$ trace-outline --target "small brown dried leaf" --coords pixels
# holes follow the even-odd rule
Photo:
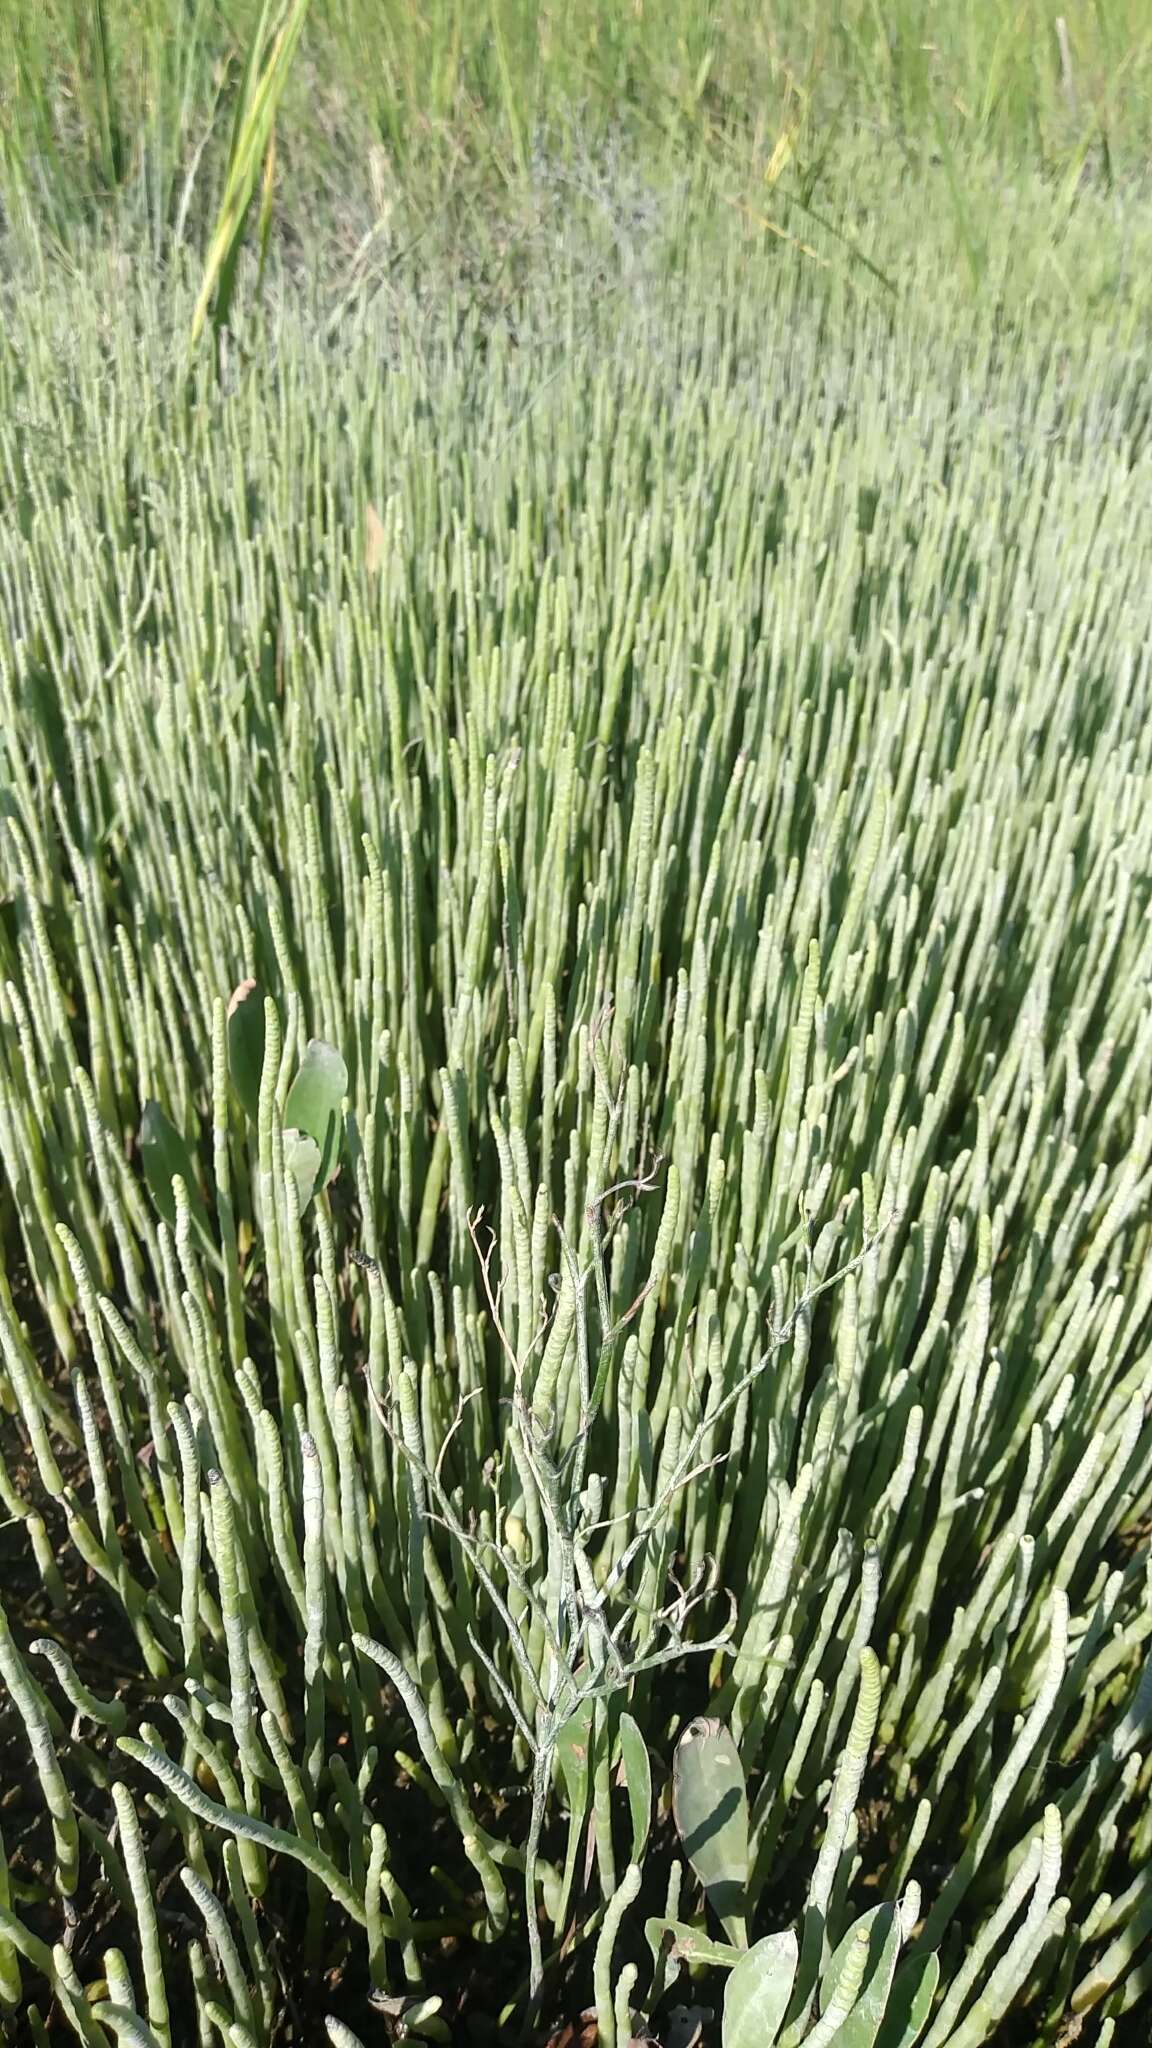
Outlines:
[[[545,2048],[597,2048],[598,2030],[595,2009],[590,2008],[583,2011],[576,2020],[568,2023],[549,2038]]]
[[[227,1017],[231,1018],[240,1004],[251,992],[256,987],[256,983],[251,977],[240,983],[232,993],[227,1006]]]
[[[366,505],[365,520],[365,567],[370,576],[378,573],[383,563],[386,546],[386,532],[384,524],[370,500]]]

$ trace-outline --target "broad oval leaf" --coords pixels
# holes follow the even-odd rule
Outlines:
[[[901,1934],[899,1916],[894,1905],[887,1903],[872,1909],[857,1921],[837,1947],[823,1975],[821,1991],[822,2008],[834,1989],[854,1943],[862,1930],[868,1930],[869,1951],[865,1966],[863,1986],[855,2004],[835,2034],[835,2048],[873,2048],[886,2011],[899,1953]]]
[[[637,1722],[625,1711],[620,1718],[619,1738],[632,1824],[632,1847],[630,1861],[640,1863],[647,1842],[651,1824],[652,1790],[651,1766],[647,1748]]]
[[[676,1749],[673,1771],[673,1813],[684,1851],[732,1943],[741,1948],[747,1947],[746,1905],[749,1859],[749,1815],[744,1773],[733,1736],[719,1720],[699,1716],[689,1724]]]
[[[570,1813],[582,1818],[587,1811],[589,1795],[594,1706],[591,1698],[585,1698],[556,1734],[556,1753],[568,1796]]]
[[[910,1958],[896,1973],[882,2027],[875,2048],[913,2048],[927,2023],[940,1976],[939,1954],[933,1952],[926,1956]]]
[[[798,1944],[794,1933],[786,1932],[766,1936],[743,1954],[733,1969],[725,1988],[723,2012],[723,2048],[768,2048],[775,2041],[786,2014],[798,1965]]]
[[[228,1061],[230,1077],[244,1111],[253,1126],[258,1122],[259,1100],[265,1045],[265,991],[255,980],[248,979],[234,990],[228,1005],[227,1018]]]
[[[297,1129],[285,1129],[283,1136],[285,1173],[290,1175],[295,1183],[299,1203],[298,1214],[303,1215],[318,1184],[321,1166],[321,1156],[319,1148],[311,1136]]]
[[[705,1931],[677,1921],[654,1917],[645,1922],[645,1936],[655,1959],[663,1949],[677,1960],[692,1964],[705,1964],[731,1969],[748,1955],[749,1951],[712,1939]]]
[[[342,1124],[342,1105],[348,1090],[348,1070],[340,1053],[326,1041],[314,1039],[308,1042],[301,1065],[289,1091],[284,1111],[284,1125],[305,1134],[313,1140],[319,1152],[317,1185],[325,1185],[333,1172],[339,1148]]]
[[[191,1149],[157,1100],[150,1100],[144,1105],[139,1132],[140,1151],[146,1180],[157,1210],[170,1228],[175,1228],[176,1211],[172,1182],[177,1175],[184,1183],[193,1222],[202,1240],[215,1250],[208,1227],[207,1212],[199,1186]]]

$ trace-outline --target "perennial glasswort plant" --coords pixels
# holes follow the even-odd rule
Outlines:
[[[0,891],[0,1373],[3,1541],[0,1995],[17,2039],[160,2045],[514,2037],[589,2007],[604,2048],[703,2024],[723,2048],[1117,2044],[1149,1987],[1150,1596],[1148,942],[1152,759],[1146,619],[1152,497],[1135,364],[1087,320],[1074,358],[1040,321],[1026,337],[934,307],[927,277],[898,319],[811,265],[771,267],[740,243],[700,256],[690,291],[646,275],[590,339],[553,295],[525,301],[515,334],[412,304],[350,312],[336,351],[290,308],[274,315],[267,362],[224,388],[185,352],[190,306],[133,295],[100,313],[55,281],[0,356]]]

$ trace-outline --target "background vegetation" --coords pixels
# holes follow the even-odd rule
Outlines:
[[[642,151],[649,177],[672,160],[782,186],[794,200],[846,189],[844,146],[860,133],[890,147],[889,180],[938,158],[966,185],[972,155],[990,151],[1005,175],[1022,162],[1065,179],[1098,178],[1113,190],[1141,177],[1152,141],[1152,24],[1142,0],[1068,0],[1061,12],[1038,0],[972,0],[962,6],[949,0],[842,0],[753,6],[746,0],[581,0],[559,7],[528,0],[430,0],[422,6],[313,1],[283,108],[277,169],[283,213],[300,235],[339,234],[388,209],[466,207],[482,190],[490,206],[547,164],[590,161],[609,145]],[[114,208],[161,252],[184,241],[215,202],[217,173],[254,36],[276,13],[256,0],[50,0],[34,9],[6,0],[0,15],[0,90],[4,114],[3,201],[10,220],[30,217],[62,237]]]

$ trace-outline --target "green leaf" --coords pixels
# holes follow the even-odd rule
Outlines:
[[[619,1738],[632,1822],[632,1849],[629,1861],[641,1863],[650,1830],[652,1799],[651,1767],[647,1748],[637,1722],[625,1711],[620,1718]]]
[[[725,1988],[723,2011],[723,2048],[768,2048],[777,2037],[787,2011],[798,1962],[798,1944],[794,1933],[784,1932],[766,1936],[739,1957]]]
[[[290,1088],[284,1112],[284,1126],[305,1134],[313,1140],[320,1154],[317,1185],[325,1185],[332,1174],[339,1148],[342,1125],[342,1105],[348,1090],[348,1070],[338,1051],[324,1040],[309,1040],[299,1071]]]
[[[913,1958],[903,1964],[896,1974],[881,2031],[877,2037],[876,2048],[913,2048],[928,2020],[940,1975],[939,1955],[933,1952],[926,1956]]]
[[[821,1989],[821,2008],[825,2006],[836,1985],[851,1948],[862,1929],[868,1929],[869,1949],[862,1990],[854,2007],[844,2020],[835,2036],[835,2048],[873,2048],[885,2014],[898,1958],[901,1938],[900,1920],[894,1905],[887,1903],[870,1910],[857,1921],[839,1944],[823,1974]]]
[[[245,1113],[253,1126],[257,1123],[265,1044],[265,992],[255,980],[246,980],[235,989],[229,1001],[227,1016],[228,1062],[232,1082]]]
[[[303,1215],[316,1189],[321,1165],[321,1157],[319,1147],[311,1136],[296,1129],[285,1129],[283,1134],[285,1171],[292,1176],[296,1184],[299,1204],[298,1214]]]
[[[741,1948],[747,1947],[746,1904],[749,1858],[749,1815],[744,1774],[734,1740],[720,1721],[700,1716],[689,1724],[676,1749],[673,1772],[673,1810],[684,1851],[732,1943]]]
[[[273,135],[276,114],[308,10],[309,0],[287,0],[283,11],[276,17],[265,0],[249,47],[238,96],[221,203],[209,246],[191,328],[190,345],[195,348],[211,305],[213,326],[219,332],[229,321],[245,224],[261,162],[265,159]]]
[[[590,1756],[594,1707],[590,1697],[581,1703],[556,1735],[556,1752],[568,1795],[570,1812],[581,1817],[587,1812],[590,1783]]]
[[[656,1960],[665,1946],[674,1958],[688,1963],[708,1964],[718,1967],[733,1968],[748,1955],[749,1951],[712,1939],[705,1931],[680,1922],[654,1917],[645,1923],[645,1936]]]
[[[173,1178],[179,1175],[185,1186],[193,1222],[203,1240],[212,1246],[205,1205],[198,1183],[197,1172],[189,1146],[158,1102],[149,1099],[143,1110],[139,1132],[139,1143],[146,1181],[156,1208],[171,1230],[175,1227],[176,1209],[172,1186]]]

